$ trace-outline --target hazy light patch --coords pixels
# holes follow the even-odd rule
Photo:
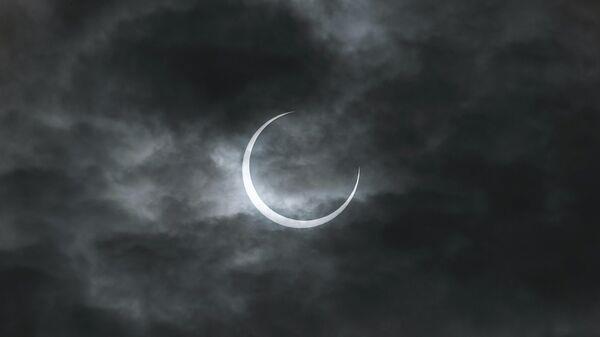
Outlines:
[[[51,128],[57,129],[66,130],[72,127],[77,121],[71,116],[63,112],[57,111],[52,112],[40,113],[35,116],[42,124]]]
[[[111,187],[106,193],[106,197],[117,202],[122,207],[135,216],[148,220],[157,220],[160,214],[160,209],[158,206],[162,195],[162,189],[150,180],[143,179],[135,181],[126,181],[114,182]]]
[[[136,295],[131,289],[124,289],[122,283],[111,277],[108,277],[96,269],[93,277],[90,277],[90,281],[88,287],[88,295],[95,305],[104,308],[116,310],[122,314],[137,320],[144,319],[145,315],[143,302]]]
[[[131,168],[141,165],[150,160],[153,155],[160,151],[167,152],[174,151],[174,141],[171,135],[165,129],[153,124],[147,125],[133,122],[123,123],[116,120],[106,119],[97,119],[93,121],[95,126],[112,134],[118,135],[115,139],[119,139],[112,150],[111,155],[119,166],[127,168]]]
[[[293,1],[293,6],[301,13],[311,20],[313,24],[317,28],[316,32],[323,40],[332,40],[337,42],[342,46],[341,53],[353,53],[362,50],[369,49],[386,44],[388,44],[389,38],[382,24],[378,21],[377,9],[371,2],[362,0],[356,1],[344,0],[336,2],[333,6],[336,7],[334,11],[327,7],[332,5],[316,1],[300,1]]]
[[[237,268],[251,266],[263,261],[267,256],[262,249],[255,248],[255,249],[248,250],[241,252],[236,253],[233,258],[231,262],[232,266]]]
[[[242,149],[239,148],[227,143],[220,143],[216,143],[210,155],[211,160],[213,161],[218,168],[225,170],[228,172],[239,171],[241,163],[242,153]]]
[[[246,206],[244,189],[241,180],[241,149],[234,145],[233,143],[222,140],[214,140],[214,143],[208,144],[204,146],[211,149],[206,153],[198,154],[207,157],[214,167],[209,171],[204,170],[200,167],[194,171],[190,179],[189,198],[192,207],[197,210],[197,218],[201,218],[230,216],[238,213]]]
[[[175,152],[175,142],[171,134],[165,129],[153,123],[142,123],[136,120],[125,122],[107,118],[94,118],[87,121],[103,134],[107,142],[108,156],[111,160],[111,165],[103,168],[106,188],[102,194],[104,198],[114,201],[121,207],[131,214],[142,219],[153,221],[159,219],[161,211],[161,199],[168,194],[168,189],[154,176],[144,172],[150,168],[157,168],[164,164],[165,158]]]
[[[121,149],[116,154],[119,160],[119,163],[125,166],[135,167],[141,165],[150,160],[152,156],[162,149],[168,148],[172,145],[169,136],[163,135],[157,138],[149,137],[134,143],[134,142],[129,143],[129,146]]]

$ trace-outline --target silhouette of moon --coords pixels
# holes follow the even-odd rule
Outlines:
[[[289,218],[279,214],[266,205],[259,196],[253,184],[250,172],[250,160],[254,144],[261,133],[269,124],[278,119],[293,112],[284,113],[272,118],[265,123],[254,133],[247,146],[244,154],[242,166],[242,173],[244,186],[247,194],[253,204],[265,217],[278,224],[286,227],[297,228],[309,228],[322,225],[332,220],[344,211],[352,199],[356,191],[360,177],[360,167],[359,167],[355,185],[349,196],[340,207],[328,215],[316,219],[308,220],[300,220]]]

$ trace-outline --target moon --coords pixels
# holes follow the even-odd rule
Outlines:
[[[360,177],[360,166],[358,172],[355,184],[353,190],[343,204],[337,209],[328,215],[318,218],[310,220],[299,220],[286,217],[277,213],[264,203],[258,194],[253,184],[250,172],[250,160],[254,144],[261,133],[267,126],[276,120],[293,112],[294,111],[281,114],[272,118],[266,122],[254,133],[247,146],[244,154],[242,166],[242,174],[244,186],[247,194],[253,204],[259,212],[272,221],[282,226],[294,228],[309,228],[322,225],[332,220],[344,211],[352,199],[356,191]]]

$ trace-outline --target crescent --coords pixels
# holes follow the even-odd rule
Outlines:
[[[244,186],[247,194],[253,204],[265,217],[278,224],[286,227],[297,228],[310,228],[325,224],[335,218],[344,211],[352,199],[356,191],[360,177],[360,166],[358,172],[355,184],[353,189],[349,196],[340,207],[328,215],[316,219],[308,220],[300,220],[289,218],[279,214],[266,205],[259,196],[253,184],[250,172],[250,160],[254,144],[261,133],[266,127],[274,121],[293,112],[286,112],[270,119],[265,123],[254,133],[247,146],[244,154],[242,166],[242,173]]]

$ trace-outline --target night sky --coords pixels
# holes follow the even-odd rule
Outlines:
[[[4,0],[0,2],[0,337],[142,337],[225,336],[380,337],[600,337],[600,177],[600,3],[593,0],[131,0],[90,1]],[[322,217],[337,208],[352,190],[358,166],[362,177],[354,199],[340,217],[313,229],[289,229],[269,221],[255,209],[242,187],[242,155],[251,136],[266,120],[291,109],[297,112],[276,121],[263,132],[253,152],[252,173],[257,190],[266,203],[283,215],[304,219]]]

